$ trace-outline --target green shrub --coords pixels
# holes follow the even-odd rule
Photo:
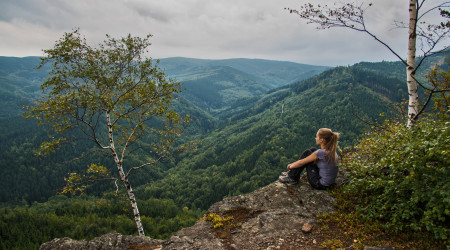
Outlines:
[[[445,241],[449,239],[450,191],[449,177],[450,139],[449,129],[450,121],[438,121],[428,118],[417,122],[412,128],[408,128],[402,123],[390,121],[385,122],[386,130],[368,132],[343,164],[349,171],[351,177],[349,184],[344,187],[344,195],[355,203],[356,211],[364,218],[370,218],[383,221],[387,228],[397,231],[407,230],[420,231],[429,231],[438,239]]]

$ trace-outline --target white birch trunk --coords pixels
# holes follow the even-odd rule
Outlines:
[[[110,122],[110,116],[108,112],[106,115],[107,119],[108,129],[110,144],[110,148],[113,154],[113,157],[117,167],[120,177],[120,178],[124,185],[127,191],[128,197],[130,201],[133,211],[134,218],[137,228],[140,237],[141,236],[145,236],[145,235],[141,220],[140,215],[137,204],[131,185],[128,180],[128,179],[123,170],[122,161],[120,160],[115,148],[113,135],[112,126]]]
[[[407,84],[409,97],[408,106],[408,128],[412,125],[413,120],[418,112],[419,99],[418,98],[418,90],[417,83],[415,77],[415,66],[416,40],[417,34],[416,30],[417,22],[417,0],[410,0],[409,9],[409,31],[408,48],[407,69],[406,67],[407,75]]]
[[[139,236],[145,236],[145,235],[141,220],[140,215],[135,197],[131,186],[127,178],[123,178],[123,182],[127,190],[127,192],[133,211],[134,219],[138,230]],[[121,165],[119,170],[122,180],[122,176],[125,177],[123,170]]]

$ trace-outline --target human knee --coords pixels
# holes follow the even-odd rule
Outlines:
[[[316,148],[312,147],[312,148],[305,150],[301,155],[299,159],[303,159],[307,157],[313,153],[317,150]]]

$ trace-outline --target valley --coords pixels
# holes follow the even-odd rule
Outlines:
[[[160,60],[160,66],[168,76],[184,83],[185,91],[175,98],[174,106],[179,113],[191,115],[191,125],[180,138],[180,143],[194,141],[198,143],[197,150],[174,156],[155,166],[145,168],[140,174],[132,177],[146,232],[153,238],[166,238],[179,229],[193,224],[210,205],[228,196],[248,193],[274,182],[287,163],[296,159],[305,148],[314,146],[314,137],[318,128],[328,127],[341,133],[340,145],[342,149],[353,146],[369,126],[355,117],[355,115],[371,123],[398,115],[398,110],[392,107],[405,97],[404,68],[400,62],[359,63],[352,66],[334,68],[273,61],[250,59],[206,60],[186,58],[167,58]],[[40,83],[45,79],[47,67],[38,71],[33,68],[39,63],[39,57],[13,58],[0,57],[0,153],[0,182],[4,184],[0,194],[1,210],[20,231],[24,224],[17,223],[21,216],[28,219],[26,226],[35,234],[40,231],[45,233],[25,241],[34,246],[50,238],[65,236],[90,238],[111,230],[115,230],[125,234],[133,234],[135,230],[124,196],[114,196],[114,184],[103,182],[89,188],[85,194],[79,197],[58,195],[58,191],[64,184],[64,179],[71,172],[83,171],[89,163],[100,163],[112,169],[113,164],[109,162],[89,144],[81,142],[64,148],[46,158],[35,156],[36,149],[47,137],[46,127],[37,125],[36,121],[23,118],[24,107],[40,96]],[[127,160],[129,167],[153,156],[140,151]],[[426,61],[427,65],[433,65],[443,59],[436,57]],[[425,70],[418,74],[420,79],[424,79]],[[40,228],[39,224],[48,224],[48,228]]]

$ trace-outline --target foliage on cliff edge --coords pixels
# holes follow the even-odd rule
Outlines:
[[[350,171],[351,181],[345,187],[343,191],[349,202],[354,203],[356,211],[363,218],[383,221],[386,228],[395,231],[426,231],[434,235],[435,239],[448,241],[449,237],[450,195],[449,173],[450,157],[450,123],[448,119],[438,120],[428,118],[420,121],[412,128],[406,128],[403,123],[395,121],[387,121],[384,125],[386,129],[368,132],[356,147],[343,165]]]

